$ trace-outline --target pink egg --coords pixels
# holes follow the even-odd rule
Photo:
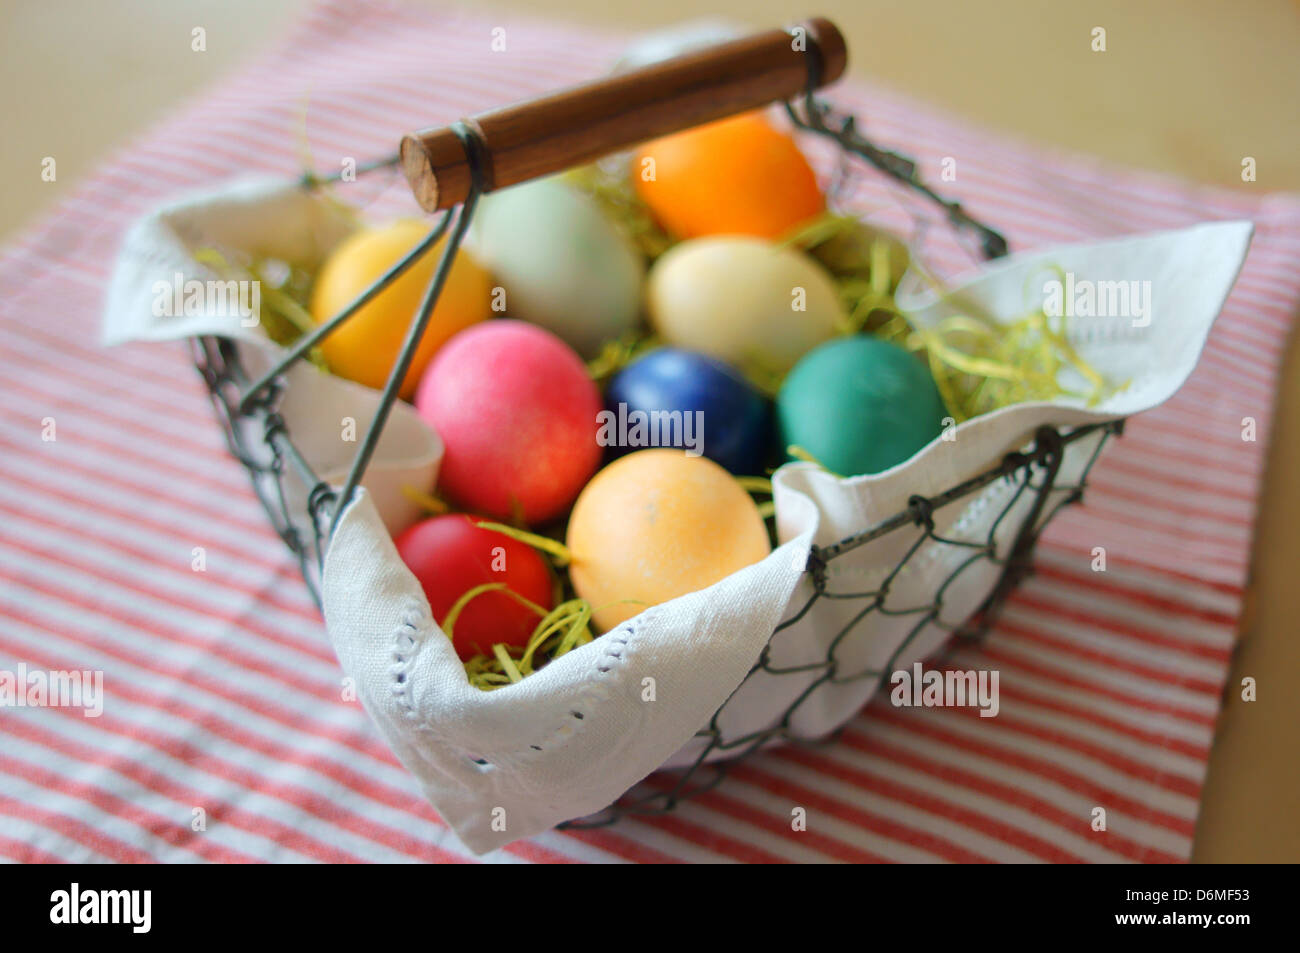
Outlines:
[[[501,319],[485,322],[458,333],[440,349],[421,380],[415,401],[419,413],[439,432],[445,447],[438,488],[460,506],[507,520],[520,515],[527,524],[543,523],[565,513],[599,465],[602,453],[597,441],[600,394],[578,355],[559,338],[537,326],[518,321]]]

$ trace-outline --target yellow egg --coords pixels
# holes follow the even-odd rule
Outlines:
[[[764,522],[749,494],[719,465],[706,458],[689,456],[681,450],[647,449],[624,456],[601,470],[587,485],[575,504],[568,526],[567,545],[573,555],[569,573],[577,595],[593,604],[595,625],[605,632],[649,607],[707,587],[769,555],[770,545]]]
[[[647,307],[652,326],[668,344],[708,354],[750,372],[762,375],[787,372],[807,351],[836,335],[837,327],[846,317],[833,281],[825,269],[801,251],[752,237],[718,236],[681,242],[658,259],[647,278]]]
[[[320,343],[322,354],[333,373],[379,390],[396,362],[409,325],[414,320],[445,243],[445,237],[401,276]],[[416,220],[401,220],[386,226],[364,229],[348,237],[330,254],[315,279],[310,304],[311,316],[320,325],[340,312],[424,238],[433,224]],[[492,282],[488,273],[463,249],[457,255],[401,388],[400,396],[410,399],[427,364],[442,344],[455,333],[490,316]]]

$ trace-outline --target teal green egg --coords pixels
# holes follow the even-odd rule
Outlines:
[[[878,473],[905,461],[941,433],[947,412],[933,378],[921,360],[898,345],[860,334],[823,343],[803,357],[787,376],[778,394],[776,408],[782,447],[799,446],[829,469],[844,476]]]

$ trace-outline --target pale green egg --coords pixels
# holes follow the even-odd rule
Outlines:
[[[504,315],[540,325],[558,336],[588,359],[598,354],[603,343],[634,329],[638,319],[645,267],[643,257],[621,230],[605,216],[593,198],[561,179],[553,177],[516,186],[484,196],[471,227],[470,246],[478,260],[490,270],[504,294]]]

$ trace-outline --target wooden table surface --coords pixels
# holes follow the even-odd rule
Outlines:
[[[765,28],[816,14],[832,17],[851,41],[850,74],[884,83],[1016,136],[1218,185],[1264,191],[1300,191],[1300,11],[1295,0],[1098,0],[1066,4],[1028,0],[813,0],[659,0],[652,4],[598,0],[481,0],[472,6],[497,12],[507,29],[512,16],[545,14],[618,29],[653,27],[707,15]],[[0,156],[0,240],[6,239],[74,184],[106,151],[128,140],[173,105],[262,49],[306,4],[306,0],[125,0],[7,0],[0,8],[0,126],[6,133]],[[1293,578],[1300,569],[1300,350],[1293,337],[1281,386],[1242,633],[1210,767],[1194,858],[1201,861],[1300,861],[1300,691],[1300,587]],[[1259,681],[1258,701],[1246,704],[1232,688],[1247,674]],[[1241,158],[1257,159],[1258,180],[1247,186],[1240,181]],[[1107,30],[1107,52],[1095,55],[1088,46],[1091,30]],[[207,52],[190,50],[191,29],[202,26],[207,32]],[[57,182],[41,181],[44,156],[57,157]]]

